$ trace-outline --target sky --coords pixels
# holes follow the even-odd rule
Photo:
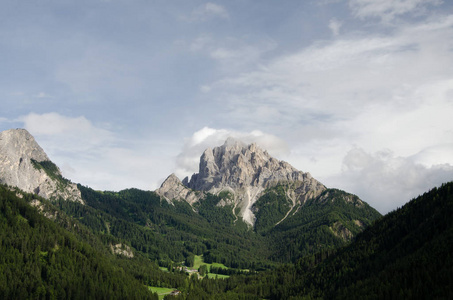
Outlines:
[[[453,178],[453,0],[353,0],[261,1],[129,0],[0,0],[0,130],[23,128],[28,130],[68,179],[96,189],[116,191],[127,188],[155,190],[171,172],[182,179],[198,171],[199,158],[205,148],[220,146],[230,135],[247,143],[255,142],[276,158],[287,161],[296,168],[309,173],[328,187],[338,188],[357,195],[384,214],[401,206],[411,199]]]

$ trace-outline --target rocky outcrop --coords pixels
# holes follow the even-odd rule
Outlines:
[[[130,246],[119,243],[114,245],[112,244],[110,244],[110,248],[113,254],[121,255],[129,258],[133,258],[134,256],[133,252]]]
[[[339,221],[337,221],[331,226],[329,228],[335,236],[339,237],[340,238],[345,241],[350,241],[353,237],[354,236],[351,231],[347,228]]]
[[[211,149],[206,149],[200,158],[199,173],[193,174],[190,179],[186,178],[181,182],[172,174],[157,192],[168,200],[173,197],[180,199],[189,194],[191,198],[185,200],[191,203],[198,201],[189,191],[201,191],[219,195],[223,190],[231,193],[233,197],[220,201],[224,205],[233,205],[233,213],[239,208],[239,216],[246,222],[253,226],[255,217],[251,207],[267,188],[286,183],[296,183],[291,186],[298,187],[290,192],[297,201],[304,201],[318,196],[326,187],[306,173],[299,171],[286,162],[277,160],[264,151],[255,144],[246,145],[230,137],[222,146]],[[181,185],[185,186],[185,190]]]
[[[51,161],[29,132],[23,129],[13,129],[0,132],[0,183],[16,187],[26,192],[34,193],[47,199],[58,198],[62,198],[66,200],[77,201],[83,203],[80,192],[75,184],[70,182],[62,177],[60,170]]]
[[[47,218],[52,220],[54,221],[57,219],[58,215],[58,211],[51,209],[50,209],[43,204],[40,200],[34,199],[30,202],[31,206],[36,207],[39,212]]]
[[[186,200],[190,204],[196,202],[203,197],[203,193],[194,191],[186,187],[179,179],[175,174],[171,174],[162,184],[160,188],[155,192],[165,199],[171,204],[173,200],[180,201]]]

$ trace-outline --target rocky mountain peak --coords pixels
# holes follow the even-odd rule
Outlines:
[[[0,133],[0,183],[18,187],[26,192],[33,193],[48,199],[53,197],[82,202],[81,195],[76,185],[64,180],[58,167],[52,163],[44,151],[38,144],[30,133],[24,129],[10,129]]]
[[[253,225],[255,218],[251,208],[265,189],[279,184],[294,183],[298,190],[297,195],[299,201],[318,196],[322,191],[326,189],[324,185],[312,178],[310,174],[299,171],[286,162],[277,160],[269,155],[267,151],[263,150],[255,143],[248,145],[229,137],[222,146],[206,149],[200,157],[199,173],[193,174],[190,179],[186,177],[182,182],[174,183],[174,179],[168,178],[157,192],[167,199],[184,199],[184,195],[192,190],[218,194],[223,191],[229,191],[234,195],[234,199],[227,199],[222,203],[234,205],[234,211],[240,207],[239,215],[246,222]],[[193,191],[189,204],[194,202],[201,197],[193,197]],[[168,181],[173,183],[171,185],[166,183]]]
[[[190,180],[185,179],[184,183],[189,187],[196,190],[209,191],[227,186],[233,189],[243,188],[250,186],[266,188],[278,182],[287,181],[302,181],[311,178],[310,174],[299,171],[286,162],[277,160],[271,156],[254,143],[246,145],[241,142],[229,138],[222,146],[211,149],[207,148],[200,158],[199,173],[193,175]]]
[[[163,197],[167,202],[172,203],[173,200],[184,200],[191,204],[197,201],[202,197],[201,193],[197,193],[186,187],[173,172],[170,176],[168,176],[159,189],[156,190],[156,193]]]
[[[27,157],[34,160],[39,161],[44,161],[49,160],[48,156],[35,140],[33,136],[25,129],[11,129],[0,132],[0,153],[6,156],[11,157],[16,157],[23,158]]]

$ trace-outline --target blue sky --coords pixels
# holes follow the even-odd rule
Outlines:
[[[453,5],[451,1],[425,0],[213,1],[65,0],[19,1],[1,0],[0,5],[0,130],[19,127],[28,129],[68,179],[100,190],[118,190],[131,187],[153,190],[173,171],[181,178],[197,171],[199,157],[205,148],[221,145],[229,135],[247,142],[256,142],[275,156],[312,175],[329,187],[337,187],[356,194],[383,213],[400,206],[415,196],[453,178]]]

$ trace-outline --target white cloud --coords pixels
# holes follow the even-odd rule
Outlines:
[[[439,5],[443,1],[435,0],[350,0],[349,5],[355,15],[360,18],[373,17],[378,17],[385,21],[390,21],[396,17],[403,14],[412,13],[420,14],[424,12],[427,6],[432,5]]]
[[[213,18],[229,19],[229,15],[228,12],[225,7],[221,6],[221,5],[209,2],[200,6],[193,10],[190,16],[189,20],[192,21],[206,21]]]
[[[343,171],[338,175],[330,177],[327,181],[337,186],[341,186],[348,191],[356,194],[382,213],[386,213],[402,205],[411,199],[445,182],[452,180],[453,176],[453,166],[449,164],[434,165],[429,167],[424,166],[415,162],[410,158],[396,156],[389,150],[380,151],[373,153],[369,153],[360,148],[354,148],[348,152],[343,161]]]
[[[91,157],[82,156],[73,158],[67,157],[57,159],[68,162],[75,170],[71,174],[73,180],[83,183],[90,183],[89,186],[96,189],[107,190],[118,190],[135,187],[145,190],[155,190],[162,181],[161,177],[169,174],[159,174],[159,170],[169,170],[173,167],[172,156],[168,153],[164,153],[154,145],[150,143],[140,146],[134,145],[134,141],[129,141],[133,146],[115,147],[106,147],[102,149],[102,154]]]
[[[445,164],[445,162],[453,162],[453,143],[446,142],[448,143],[443,143],[428,147],[410,157],[413,161],[426,167],[429,167],[434,165],[438,165]],[[448,140],[451,141],[451,139]]]
[[[170,169],[172,164],[170,154],[164,154],[151,143],[138,143],[134,140],[122,141],[112,132],[103,125],[96,125],[83,116],[77,117],[69,117],[54,112],[42,114],[31,113],[18,119],[33,136],[48,155],[61,169],[64,175],[76,183],[87,184],[94,189],[120,190],[125,188],[136,187],[144,189],[157,189],[158,180],[155,176],[163,175],[151,174],[153,170]]]
[[[100,146],[113,141],[113,134],[108,130],[95,126],[83,116],[73,118],[61,115],[55,112],[42,114],[31,113],[25,116],[20,117],[19,121],[23,122],[25,128],[34,135],[52,139],[56,137],[60,139],[64,138],[69,144],[65,146],[72,151],[80,151],[88,148]]]
[[[334,36],[338,36],[340,32],[341,26],[342,28],[343,23],[334,18],[329,21],[329,25],[328,26]]]
[[[364,116],[377,118],[373,112],[377,109],[382,110],[381,121],[386,121],[387,113],[393,111],[398,115],[413,112],[419,110],[418,114],[423,116],[425,108],[434,107],[424,119],[433,122],[436,117],[427,118],[438,112],[442,115],[451,110],[451,83],[453,72],[444,66],[453,64],[453,59],[450,49],[453,45],[450,38],[453,31],[450,18],[445,18],[436,22],[436,26],[408,26],[387,37],[376,36],[339,39],[329,43],[316,44],[292,55],[281,57],[253,72],[248,72],[210,84],[211,92],[219,95],[219,100],[232,111],[228,116],[240,124],[256,123],[261,125],[265,129],[280,124],[298,124],[300,128],[315,121],[327,125],[323,132],[330,138],[329,132],[336,132],[339,125],[343,126],[352,120],[361,119],[366,124]],[[412,122],[413,127],[406,130],[418,130],[426,128],[426,124]],[[343,134],[349,134],[362,128],[358,126],[351,128],[344,128]],[[452,129],[447,123],[444,131]],[[377,119],[373,125],[380,124]]]
[[[205,127],[194,133],[189,139],[188,137],[185,142],[181,153],[177,156],[176,165],[177,168],[176,173],[181,179],[186,176],[189,176],[198,171],[199,158],[206,148],[212,148],[223,145],[225,141],[228,137],[233,137],[247,144],[254,143],[266,150],[272,155],[276,155],[277,156],[286,154],[288,151],[288,147],[284,141],[275,136],[256,130],[249,132],[242,132],[225,129],[216,129],[208,127]]]

